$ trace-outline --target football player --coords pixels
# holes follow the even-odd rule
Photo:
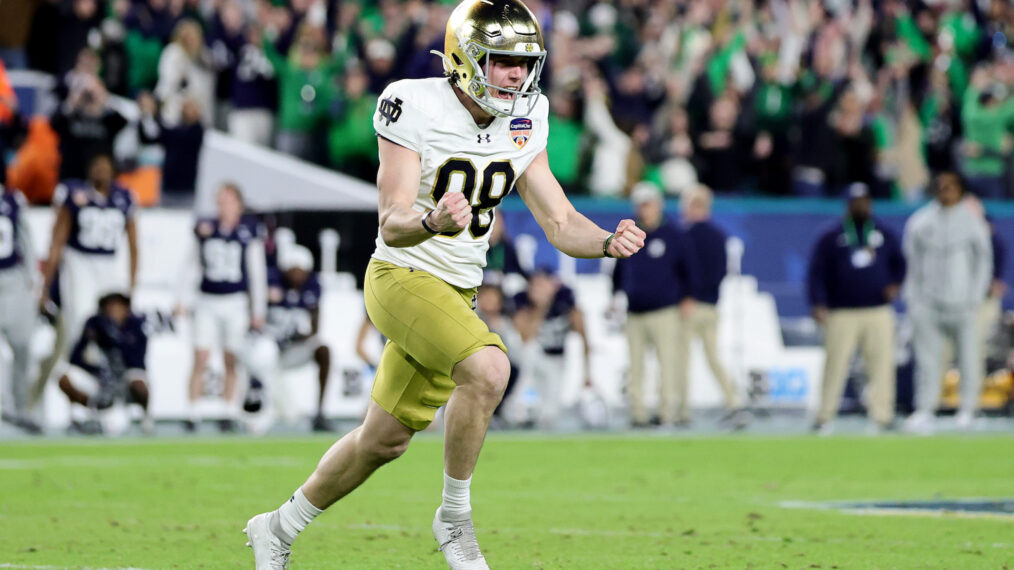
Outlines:
[[[573,290],[561,283],[552,272],[541,267],[530,277],[527,290],[516,295],[514,322],[524,343],[533,343],[525,348],[525,366],[530,372],[530,378],[539,396],[537,424],[542,429],[554,430],[560,409],[565,377],[565,351],[567,334],[571,331],[576,332],[582,339],[586,376],[590,375],[589,346],[585,332],[583,312],[577,307]]]
[[[262,329],[266,311],[266,261],[260,227],[256,220],[244,215],[244,203],[240,189],[234,183],[225,183],[220,187],[217,198],[218,217],[199,219],[195,226],[195,241],[191,259],[186,263],[177,315],[192,307],[193,323],[194,360],[189,385],[190,418],[184,424],[187,431],[196,431],[200,420],[197,411],[197,401],[202,397],[205,370],[213,347],[221,347],[225,369],[223,397],[225,401],[227,417],[219,420],[222,431],[233,431],[236,426],[235,418],[240,409],[236,400],[237,378],[236,365],[249,329]]]
[[[330,349],[318,337],[321,286],[317,276],[313,271],[313,258],[311,252],[305,247],[293,244],[280,256],[278,269],[268,272],[268,312],[266,330],[279,345],[279,367],[282,371],[313,362],[317,364],[319,389],[316,415],[312,422],[313,431],[333,431],[332,427],[323,414],[323,402],[330,371]]]
[[[67,180],[57,188],[54,201],[58,208],[48,256],[43,271],[44,281],[39,305],[41,310],[49,311],[51,288],[59,269],[60,318],[54,356],[42,368],[36,389],[46,382],[55,368],[60,376],[72,341],[79,337],[84,322],[93,312],[99,298],[108,293],[134,289],[138,264],[138,244],[134,211],[135,207],[131,192],[114,182],[115,171],[112,157],[107,154],[98,154],[88,164],[88,181]],[[129,284],[124,282],[124,273],[116,254],[126,234],[129,257]]]
[[[447,563],[454,569],[488,568],[473,531],[469,486],[491,415],[501,399],[510,371],[503,343],[474,312],[476,288],[480,283],[495,207],[515,186],[554,246],[575,258],[630,257],[643,246],[643,234],[630,219],[621,221],[614,234],[600,228],[574,209],[550,170],[546,153],[548,103],[538,84],[546,53],[541,30],[534,16],[520,0],[465,0],[454,9],[446,27],[444,62],[448,77],[393,82],[380,97],[373,125],[379,137],[379,232],[376,249],[366,273],[364,293],[367,310],[375,326],[389,339],[381,357],[365,422],[333,445],[304,484],[275,511],[252,517],[246,529],[258,568],[286,567],[292,541],[315,516],[362,484],[379,467],[403,454],[415,432],[425,429],[445,403],[444,498],[434,515],[432,529]]]
[[[5,187],[0,190],[0,342],[5,340],[11,349],[13,358],[8,372],[0,373],[4,381],[0,387],[4,391],[0,400],[3,404],[2,419],[30,433],[37,434],[42,430],[27,417],[29,385],[28,372],[30,361],[30,343],[36,319],[35,303],[30,300],[35,298],[34,290],[38,284],[36,259],[26,218],[27,204],[23,195],[17,190]]]
[[[98,313],[88,319],[73,347],[70,358],[70,369],[76,371],[73,382],[70,372],[63,374],[59,381],[59,387],[71,402],[91,411],[110,408],[120,396],[140,406],[144,414],[141,424],[142,431],[148,434],[154,433],[154,425],[148,410],[149,392],[146,380],[146,363],[147,335],[144,329],[144,319],[131,313],[130,298],[120,293],[109,293],[98,300]],[[70,429],[86,433],[100,433],[101,428],[96,422],[87,421],[72,421]]]

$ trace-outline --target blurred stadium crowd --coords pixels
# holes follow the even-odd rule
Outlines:
[[[550,57],[542,85],[552,101],[550,153],[553,171],[570,192],[606,196],[627,195],[636,182],[650,179],[673,195],[700,180],[719,193],[806,196],[839,195],[850,182],[866,182],[875,197],[918,199],[935,171],[954,168],[967,176],[975,193],[986,198],[1010,197],[1014,118],[1014,5],[998,0],[850,0],[534,1],[528,3],[544,27]],[[370,120],[378,94],[393,79],[440,75],[440,60],[428,50],[442,48],[446,17],[454,3],[413,0],[344,1],[190,0],[8,0],[0,8],[0,55],[9,70],[26,67],[55,75],[59,105],[49,117],[20,117],[16,99],[0,70],[0,122],[12,176],[33,202],[47,202],[58,178],[81,177],[90,153],[109,149],[118,130],[140,129],[139,163],[161,165],[165,193],[191,193],[203,129],[215,126],[243,139],[372,180],[377,160]],[[137,101],[142,118],[130,122],[107,100],[109,93]]]

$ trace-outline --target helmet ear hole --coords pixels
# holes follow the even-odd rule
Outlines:
[[[451,53],[451,57],[455,64],[455,65],[459,66],[463,65],[463,63],[456,53]]]

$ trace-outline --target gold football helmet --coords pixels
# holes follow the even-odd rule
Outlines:
[[[532,12],[519,0],[465,0],[452,11],[446,27],[444,53],[432,51],[443,58],[444,67],[452,82],[486,111],[500,117],[529,115],[537,102],[540,92],[539,79],[546,56],[541,28]],[[527,68],[529,73],[519,88],[499,87],[488,82],[490,59],[496,55],[530,58]]]

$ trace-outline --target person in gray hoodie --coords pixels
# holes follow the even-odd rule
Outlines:
[[[988,228],[984,220],[962,202],[965,189],[963,180],[955,172],[942,172],[932,182],[935,200],[916,211],[907,222],[902,241],[908,269],[904,290],[913,327],[913,344],[916,367],[916,409],[906,422],[906,430],[918,433],[932,433],[935,411],[940,403],[942,372],[940,355],[944,338],[950,338],[956,347],[962,394],[957,421],[958,428],[969,429],[977,409],[983,376],[976,326],[976,311],[984,299],[992,274],[992,254]]]

